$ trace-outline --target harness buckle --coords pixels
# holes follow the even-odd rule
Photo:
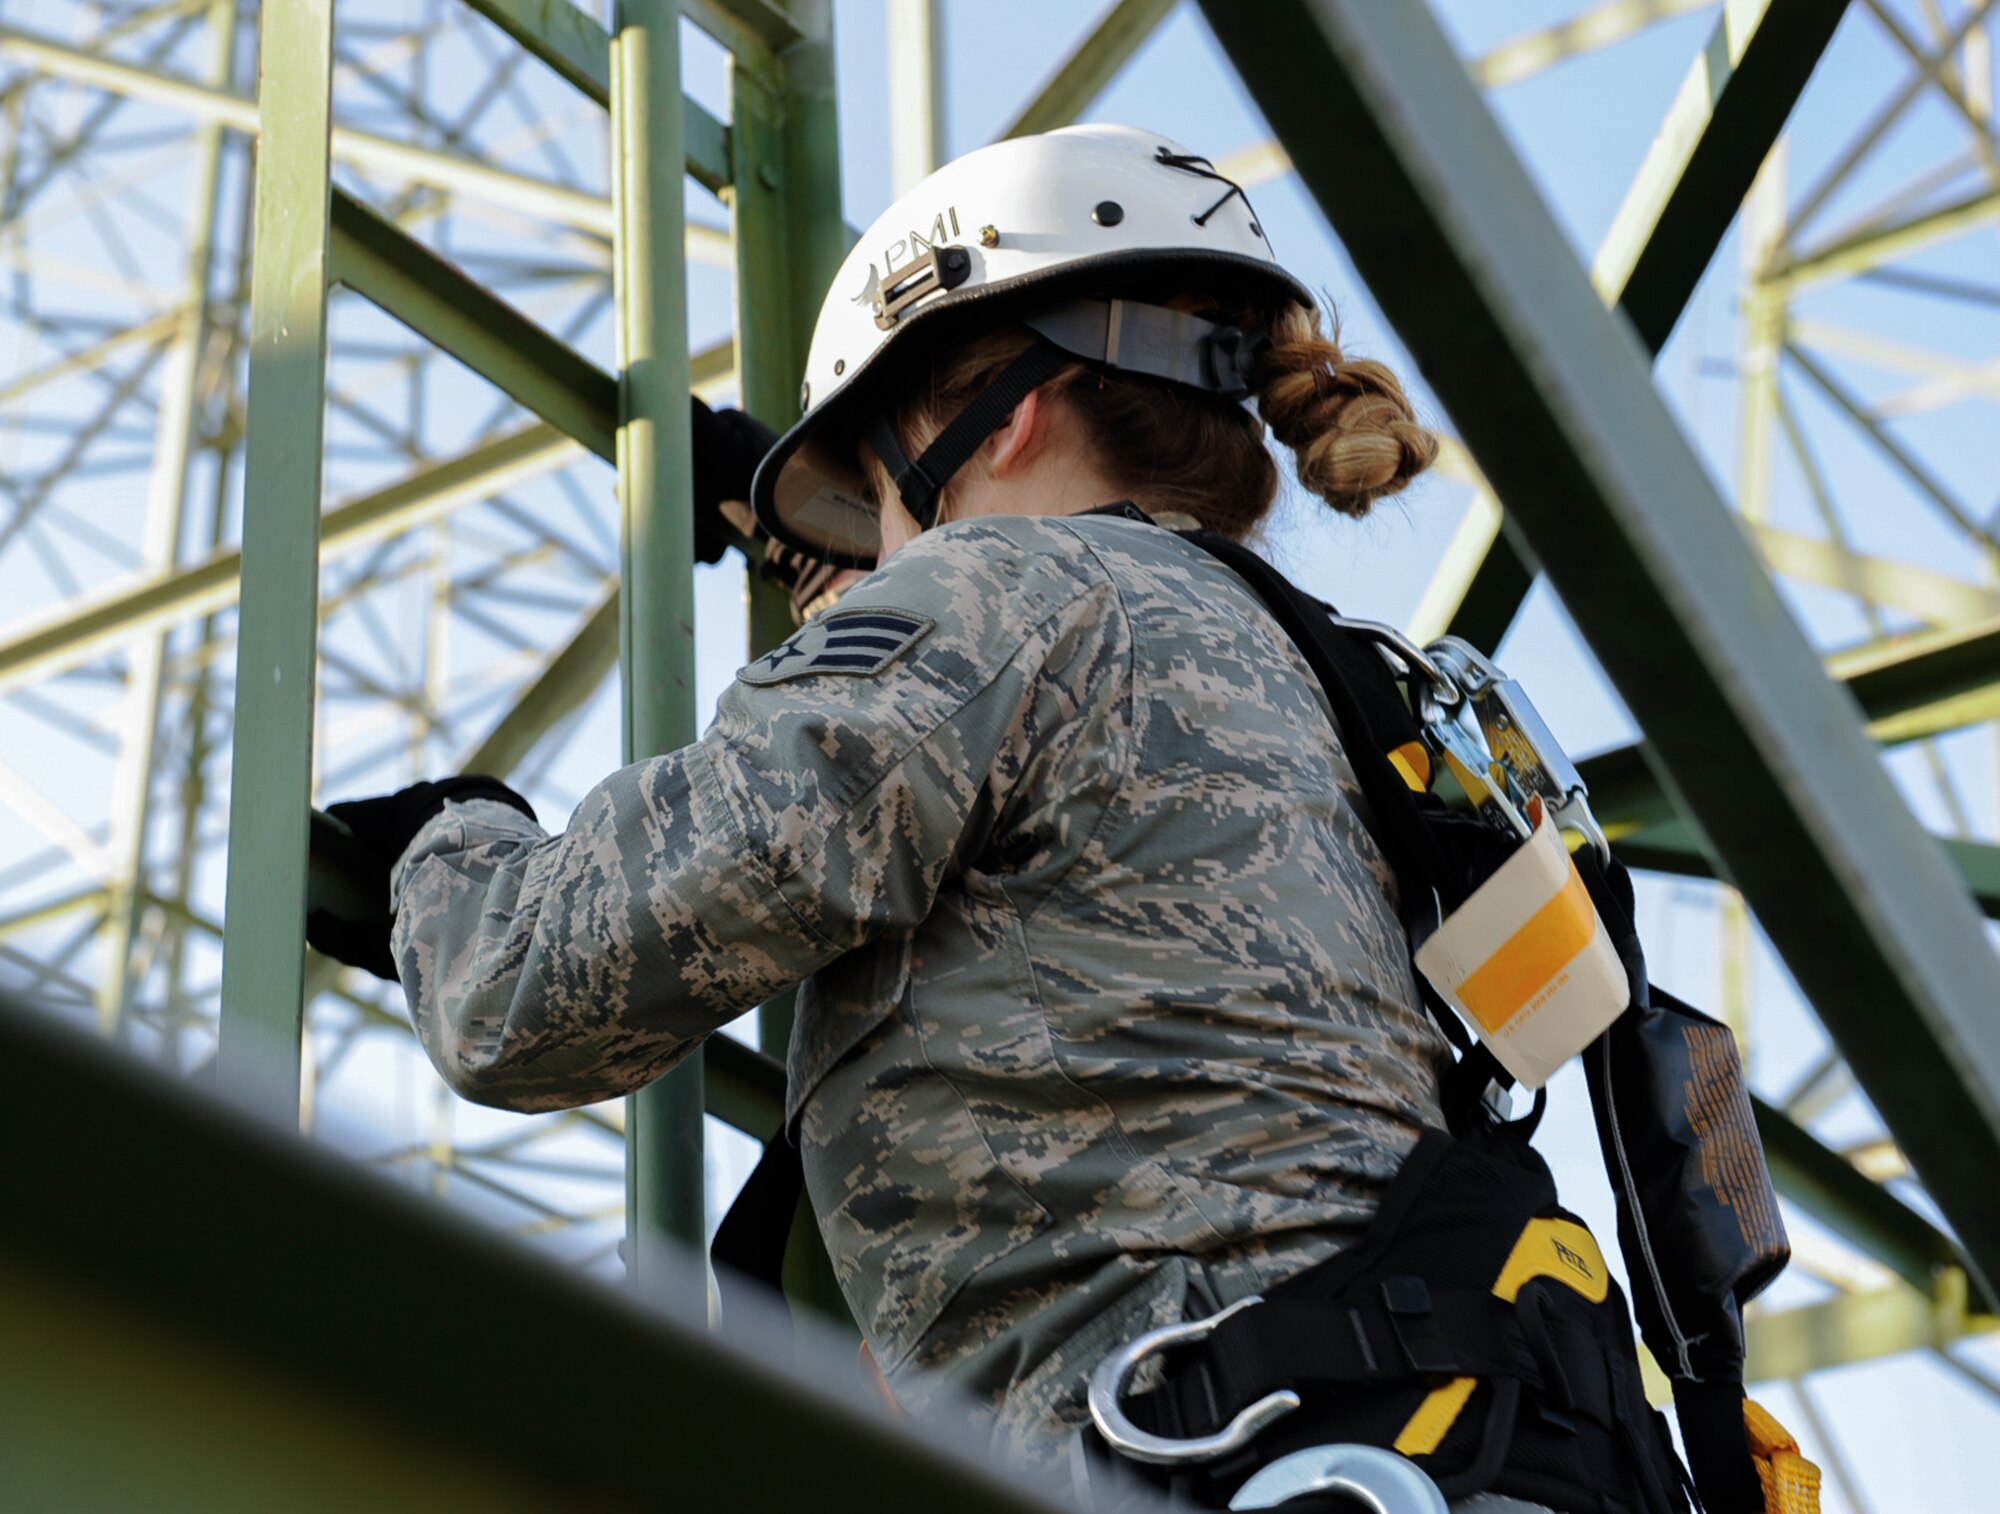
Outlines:
[[[1156,1465],[1171,1465],[1212,1460],[1243,1448],[1268,1424],[1300,1407],[1300,1396],[1288,1388],[1277,1390],[1244,1409],[1223,1429],[1208,1436],[1178,1439],[1153,1434],[1137,1427],[1123,1411],[1120,1401],[1134,1372],[1146,1359],[1174,1347],[1203,1340],[1234,1315],[1262,1301],[1260,1294],[1239,1300],[1207,1318],[1154,1328],[1107,1355],[1092,1373],[1086,1396],[1090,1415],[1100,1435],[1110,1448],[1129,1459]]]

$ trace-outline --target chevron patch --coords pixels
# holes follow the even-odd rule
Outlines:
[[[874,676],[893,663],[935,627],[935,621],[908,611],[871,607],[828,611],[816,616],[788,640],[744,667],[737,675],[742,682],[764,685],[808,675]]]

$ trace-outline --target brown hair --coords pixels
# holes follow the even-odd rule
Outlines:
[[[1220,312],[1209,302],[1182,300],[1171,303],[1218,322],[1269,331],[1271,341],[1252,374],[1258,417],[1292,451],[1300,484],[1345,516],[1360,518],[1381,497],[1397,492],[1436,458],[1438,439],[1419,423],[1398,378],[1380,362],[1348,359],[1322,327],[1318,309],[1289,301],[1267,321],[1261,312]],[[1260,523],[1276,498],[1278,474],[1256,419],[1243,406],[1184,385],[1078,364],[1061,369],[1042,389],[1066,403],[1092,442],[1100,471],[1125,494],[1153,514],[1181,513],[1220,533],[1240,540]],[[911,376],[892,405],[891,421],[908,454],[914,456],[1036,338],[1026,328],[1010,327],[970,340]],[[862,447],[864,463],[878,497],[893,497],[894,485],[870,447]]]

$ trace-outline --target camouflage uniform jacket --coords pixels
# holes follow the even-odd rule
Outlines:
[[[1418,1004],[1385,865],[1357,813],[1361,795],[1309,670],[1252,594],[1228,569],[1164,529],[1121,518],[982,518],[930,531],[738,678],[699,743],[619,771],[591,790],[559,837],[490,800],[454,804],[420,833],[399,863],[394,951],[423,1042],[448,1082],[469,1098],[527,1111],[624,1094],[661,1073],[724,1022],[802,978],[789,1088],[811,1198],[849,1302],[901,1401],[921,1411],[945,1384],[970,1394],[1003,1450],[1046,1460],[1082,1413],[1082,1384],[1104,1351],[1147,1327],[1208,1311],[1323,1259],[1355,1236],[1423,1125],[1436,1123],[1444,1043]]]

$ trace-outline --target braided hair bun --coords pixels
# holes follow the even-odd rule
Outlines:
[[[1375,361],[1346,359],[1335,336],[1324,335],[1317,309],[1292,302],[1268,326],[1271,343],[1255,370],[1258,412],[1274,437],[1293,452],[1299,483],[1345,516],[1362,518],[1377,499],[1398,492],[1436,459],[1438,438],[1418,422],[1402,384],[1388,367]]]

